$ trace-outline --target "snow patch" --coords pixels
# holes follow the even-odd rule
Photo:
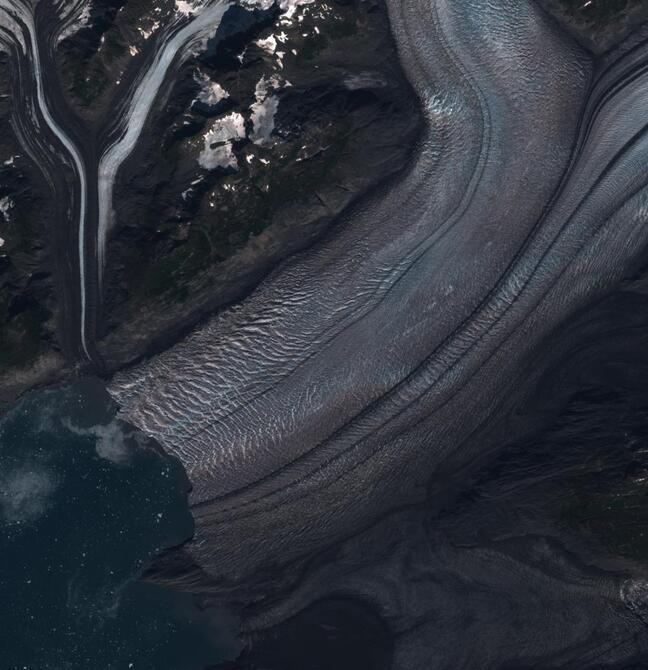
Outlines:
[[[279,5],[280,8],[284,14],[282,18],[289,21],[293,19],[294,15],[301,6],[312,4],[315,0],[280,0]]]
[[[249,138],[256,144],[261,145],[268,144],[275,124],[274,121],[279,104],[279,98],[271,92],[283,87],[290,86],[289,82],[282,83],[281,79],[275,75],[267,78],[264,74],[256,85],[255,92],[256,102],[251,105],[251,118],[253,125],[253,130]]]
[[[10,197],[6,196],[0,199],[0,212],[4,217],[5,221],[9,222],[9,214],[10,210],[14,207],[14,203]]]
[[[250,137],[255,144],[261,145],[268,144],[274,127],[274,118],[278,109],[279,101],[276,96],[270,95],[263,100],[255,102],[251,107],[251,117],[253,124],[253,131]]]
[[[220,119],[215,120],[209,130],[204,137],[204,147],[199,156],[198,161],[201,166],[209,171],[218,167],[238,169],[238,162],[233,152],[233,142],[245,137],[245,120],[239,112],[233,112]]]
[[[149,30],[139,27],[138,31],[146,41],[157,31],[160,26],[160,22],[156,20],[150,26]]]
[[[277,40],[274,35],[270,35],[270,36],[264,39],[260,39],[256,40],[255,44],[267,53],[274,54],[276,50],[277,46]]]
[[[198,96],[199,101],[207,105],[213,106],[217,104],[221,101],[229,98],[228,92],[218,83],[213,81],[205,74],[202,73],[195,78],[201,85],[201,90]]]
[[[83,28],[87,26],[89,22],[91,14],[91,3],[88,2],[82,6],[81,11],[76,19],[74,19],[65,25],[63,29],[59,34],[57,38],[57,44],[75,34]]]
[[[242,6],[253,9],[255,8],[263,10],[266,10],[274,6],[276,0],[241,0]]]
[[[443,119],[451,117],[456,112],[456,104],[452,97],[447,94],[432,94],[424,96],[423,105],[427,117],[432,123],[436,123]]]
[[[189,16],[197,12],[198,7],[191,3],[186,0],[176,0],[175,4],[175,8],[176,12],[180,14],[185,16]]]
[[[283,22],[290,21],[301,6],[312,4],[316,0],[279,0],[277,4],[282,13]],[[275,6],[275,0],[241,0],[241,4],[245,7],[250,8],[255,8],[265,10]]]

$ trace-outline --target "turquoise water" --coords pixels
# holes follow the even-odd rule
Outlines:
[[[162,550],[181,543],[191,537],[193,524],[187,503],[189,484],[180,463],[161,452],[156,445],[115,418],[115,409],[98,383],[89,381],[69,387],[32,393],[0,420],[0,631],[0,667],[4,670],[185,670],[202,669],[222,658],[215,644],[218,635],[208,614],[196,609],[191,597],[136,580],[151,558]]]

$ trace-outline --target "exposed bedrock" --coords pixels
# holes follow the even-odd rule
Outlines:
[[[223,306],[240,299],[285,258],[313,244],[353,201],[405,168],[423,122],[415,95],[400,67],[384,0],[197,2],[127,0],[0,0],[0,122],[6,131],[0,144],[0,307],[7,323],[0,337],[0,404],[8,403],[27,388],[72,375],[81,367],[107,374],[168,347]],[[43,208],[41,199],[55,203]]]
[[[107,241],[103,321],[97,345],[107,370],[113,371],[169,347],[221,307],[240,300],[284,259],[316,242],[335,222],[339,214],[355,200],[406,167],[423,125],[418,102],[400,67],[383,0],[318,2],[232,4],[202,52],[190,56],[174,71],[167,91],[161,90],[133,152],[116,174],[114,195],[115,209]]]

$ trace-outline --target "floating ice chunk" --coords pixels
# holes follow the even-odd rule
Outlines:
[[[0,237],[0,248],[1,248],[5,245],[5,241],[4,239]]]
[[[95,449],[98,456],[115,464],[126,464],[129,460],[129,452],[125,439],[127,436],[118,421],[112,421],[108,424],[95,426],[88,428],[84,428],[73,425],[70,421],[65,421],[64,426],[71,432],[77,435],[91,437],[96,439]]]
[[[6,166],[12,166],[14,163],[14,156],[11,156],[11,157],[3,162],[3,165]]]
[[[53,474],[42,468],[25,468],[0,474],[0,512],[5,521],[10,524],[29,523],[39,518],[47,508],[52,494],[56,488],[56,482]]]
[[[199,156],[198,161],[202,168],[210,170],[220,167],[238,169],[238,162],[233,152],[233,142],[245,136],[245,120],[239,112],[233,112],[220,119],[216,119],[204,137],[204,147]]]
[[[124,438],[123,431],[117,422],[113,422],[104,426],[98,426],[94,429],[97,437],[96,450],[97,454],[104,459],[119,464],[126,463],[129,459],[129,453]]]

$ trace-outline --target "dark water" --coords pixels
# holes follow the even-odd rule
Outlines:
[[[201,669],[222,659],[218,639],[218,627],[209,613],[196,610],[191,597],[136,580],[150,559],[165,548],[181,543],[191,537],[193,524],[187,503],[188,481],[180,464],[162,453],[151,442],[114,418],[114,408],[98,384],[87,382],[75,386],[31,394],[0,421],[0,618],[0,667],[4,670],[186,670]]]

